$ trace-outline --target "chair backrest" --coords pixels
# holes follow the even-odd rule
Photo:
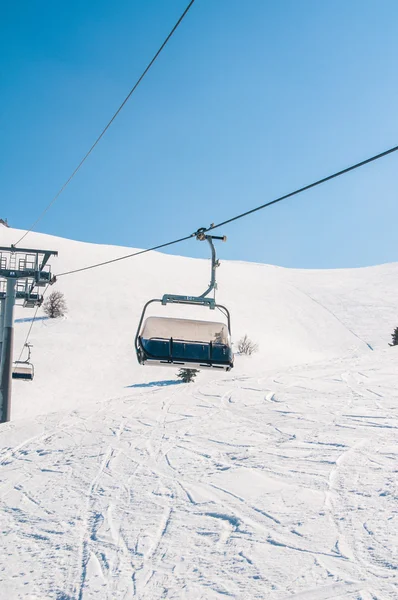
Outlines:
[[[186,319],[162,317],[148,317],[143,326],[141,333],[141,337],[145,339],[157,338],[178,340],[202,343],[216,343],[229,345],[229,338],[228,329],[226,325],[220,322],[205,321]]]

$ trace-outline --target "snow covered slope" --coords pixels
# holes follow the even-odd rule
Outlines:
[[[209,261],[152,253],[60,279],[55,288],[64,292],[69,309],[67,319],[58,321],[38,321],[32,330],[33,356],[36,368],[35,384],[30,386],[20,381],[14,385],[13,419],[71,407],[124,394],[130,384],[171,378],[172,372],[163,368],[142,367],[137,364],[133,351],[133,342],[142,307],[148,299],[161,297],[165,292],[188,294],[202,293],[209,280]],[[268,265],[223,261],[221,255],[221,266],[217,273],[219,284],[217,299],[231,310],[233,339],[237,341],[245,332],[259,344],[259,353],[249,361],[237,360],[233,375],[318,361],[337,356],[369,353],[371,348],[385,347],[395,324],[398,286],[398,264],[354,270],[320,271],[291,270]],[[53,272],[58,273],[126,254],[132,249],[81,243],[32,232],[26,239],[31,246],[59,250],[59,258],[52,260]],[[15,350],[18,355],[34,311],[20,308],[16,311]],[[20,237],[21,231],[0,227],[1,245],[10,244]],[[192,310],[179,307],[160,307],[160,314],[191,316]],[[200,318],[211,318],[210,310],[202,309],[192,313]],[[203,251],[207,256],[208,246],[203,244]]]
[[[293,270],[264,265],[221,261],[218,300],[230,307],[235,341],[246,332],[261,348],[251,359],[238,357],[232,373],[201,373],[194,384],[177,384],[173,369],[139,367],[132,350],[135,330],[143,302],[164,293],[194,293],[203,291],[210,275],[208,262],[154,253],[61,279],[56,287],[65,293],[70,313],[64,320],[36,322],[32,332],[36,377],[33,383],[14,382],[13,422],[0,426],[0,505],[1,545],[0,572],[1,598],[75,600],[141,598],[145,600],[222,598],[288,600],[322,600],[336,598],[392,600],[397,598],[397,410],[398,390],[397,348],[386,348],[395,325],[398,265],[326,272]],[[60,251],[60,259],[51,261],[55,273],[128,253],[132,250],[85,244],[33,233],[25,240],[31,245]],[[22,345],[32,311],[17,310],[16,353]],[[1,246],[18,239],[17,231],[0,227]]]

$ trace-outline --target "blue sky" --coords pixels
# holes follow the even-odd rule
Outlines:
[[[396,31],[398,4],[395,0],[284,0],[280,3],[263,0],[197,0],[185,20],[139,88],[70,185],[38,226],[38,231],[80,240],[145,248],[181,236],[265,202],[398,143],[398,38]],[[128,92],[187,4],[187,0],[122,0],[113,3],[103,0],[56,2],[23,0],[3,6],[0,27],[0,217],[7,217],[12,227],[27,228],[58,191]],[[293,267],[326,268],[369,265],[398,260],[396,239],[398,154],[218,230],[229,237],[219,250],[221,258],[255,261]],[[172,253],[206,257],[207,249],[193,240],[170,249]]]

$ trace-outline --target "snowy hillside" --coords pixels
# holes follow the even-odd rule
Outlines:
[[[231,373],[201,373],[194,384],[177,384],[174,369],[139,367],[133,352],[133,339],[144,301],[166,293],[202,293],[209,280],[209,261],[152,253],[60,279],[55,288],[64,291],[69,310],[64,320],[37,320],[31,334],[36,375],[33,383],[13,382],[12,423],[0,426],[0,520],[2,532],[0,574],[3,598],[75,600],[140,598],[159,599],[268,598],[272,600],[345,598],[367,600],[397,599],[397,445],[398,356],[395,348],[387,348],[397,320],[398,265],[330,271],[293,270],[258,264],[221,261],[217,299],[231,310],[233,340],[247,333],[259,346],[259,352],[251,358],[238,357]],[[33,233],[26,240],[30,245],[59,251],[59,258],[51,260],[54,274],[129,253],[131,249],[86,244]],[[14,355],[18,355],[34,311],[19,308],[16,315]],[[12,244],[20,232],[0,226],[0,245]],[[180,307],[160,308],[161,314],[181,315]],[[194,312],[194,317],[207,318],[206,309]]]
[[[130,384],[171,378],[172,372],[163,368],[148,368],[139,366],[133,353],[133,341],[143,305],[149,298],[159,298],[166,292],[188,294],[201,293],[208,285],[210,274],[209,261],[151,253],[133,259],[59,279],[56,288],[64,292],[69,310],[67,318],[61,321],[39,321],[35,323],[31,338],[36,369],[35,384],[29,387],[29,402],[26,401],[26,385],[20,382],[14,386],[13,417],[19,418],[59,409],[78,407],[87,402],[122,395]],[[229,308],[232,316],[232,335],[236,342],[245,332],[259,344],[260,351],[250,362],[237,360],[231,376],[323,360],[333,357],[357,355],[370,352],[370,348],[385,348],[395,323],[398,285],[398,264],[354,270],[319,271],[291,270],[267,265],[224,261],[221,254],[221,265],[217,273],[219,285],[217,300]],[[80,243],[40,234],[31,233],[27,239],[32,246],[59,250],[59,257],[51,260],[54,274],[131,253],[132,249]],[[34,311],[20,308],[16,311],[15,344],[16,353],[20,351]],[[159,313],[207,318],[209,311],[167,307]],[[1,244],[10,244],[20,237],[21,232],[1,227]],[[204,257],[208,255],[207,245],[203,244]],[[203,374],[202,379],[214,376]]]

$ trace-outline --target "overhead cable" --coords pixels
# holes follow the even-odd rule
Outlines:
[[[121,111],[146,75],[181,23],[193,4],[195,0],[191,0],[186,8],[158,50],[141,75],[112,117],[85,155],[69,177],[37,219],[18,241],[13,245],[15,246],[19,244],[36,226],[50,209],[80,169],[118,115]]]
[[[72,274],[88,270],[130,258],[147,253],[153,251],[175,244],[185,241],[196,235],[196,233],[178,239],[147,249],[146,249],[106,261],[92,265],[61,273],[56,275],[56,279],[63,276]]]
[[[398,150],[398,145],[392,148],[383,152],[330,175],[296,190],[264,204],[221,222],[215,225],[213,224],[205,230],[207,232],[215,229],[247,216],[265,208],[301,193],[340,176],[386,156],[395,152]]]
[[[223,221],[217,224],[212,224],[207,228],[200,228],[202,233],[208,232],[259,211],[317,186],[361,167],[384,157],[397,151],[398,145],[385,151],[346,168],[298,189],[250,210],[244,212],[236,216]],[[59,274],[55,277],[59,277],[95,268],[137,256],[173,245],[197,236],[198,231],[186,236],[154,247],[129,254],[103,262],[91,265]]]

